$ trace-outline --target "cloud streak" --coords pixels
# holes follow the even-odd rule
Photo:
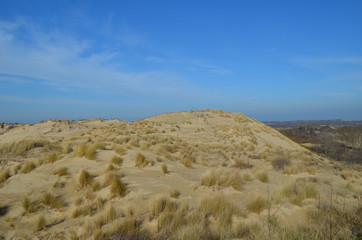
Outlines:
[[[183,68],[189,71],[206,71],[211,73],[215,73],[221,75],[228,75],[234,73],[229,69],[225,68],[215,65],[202,63],[200,60],[193,60],[173,59],[168,59],[156,57],[147,57],[146,60],[151,62],[163,64],[169,64],[180,65],[182,69]]]
[[[362,57],[342,57],[338,58],[297,58],[291,59],[292,62],[308,64],[351,64],[362,64]]]
[[[186,98],[191,99],[200,98],[200,95],[205,97],[211,94],[217,95],[217,92],[208,92],[183,79],[176,74],[158,70],[140,71],[130,71],[122,68],[122,63],[127,60],[122,58],[122,51],[95,51],[94,44],[91,40],[81,39],[67,35],[56,29],[50,32],[43,31],[40,26],[30,24],[22,20],[15,22],[0,22],[0,74],[0,81],[21,81],[31,83],[31,79],[35,79],[40,83],[59,89],[80,89],[95,92],[125,95],[132,95],[155,98],[167,98],[177,100]],[[224,71],[216,67],[199,65],[212,71]],[[131,36],[128,40],[133,42],[135,37]],[[20,31],[24,36],[20,36]]]

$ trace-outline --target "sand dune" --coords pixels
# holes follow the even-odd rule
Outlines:
[[[163,114],[134,122],[96,119],[78,121],[50,120],[34,124],[21,124],[2,132],[0,139],[1,174],[0,179],[0,237],[7,239],[78,239],[123,239],[127,236],[131,239],[218,239],[261,239],[272,234],[275,239],[281,236],[283,227],[292,227],[307,224],[307,212],[330,202],[331,196],[333,205],[347,211],[354,211],[360,207],[359,202],[362,190],[362,174],[359,166],[345,166],[312,153],[269,127],[240,113],[228,113],[217,110],[206,110]],[[222,205],[206,212],[213,203],[205,203],[206,199],[217,202],[222,199],[227,206],[235,205],[232,211]],[[274,213],[279,223],[271,226],[270,212]],[[164,205],[160,209],[153,206],[162,196]],[[90,174],[90,178],[79,179],[83,169]],[[343,233],[351,238],[358,235]],[[45,224],[40,220],[39,216],[44,216]],[[54,197],[46,199],[46,193]],[[30,203],[24,203],[26,197]]]

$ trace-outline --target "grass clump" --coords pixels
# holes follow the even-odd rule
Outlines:
[[[94,181],[92,184],[92,190],[95,192],[101,189],[101,183],[100,185],[99,181]]]
[[[35,231],[39,231],[47,229],[46,228],[46,222],[44,217],[42,216],[38,216],[38,217],[35,224]]]
[[[66,167],[61,167],[57,168],[56,170],[54,170],[53,174],[56,175],[60,176],[58,177],[62,176],[69,175],[69,173]]]
[[[277,170],[282,170],[287,166],[290,164],[290,160],[285,158],[277,158],[273,160],[272,159],[271,163],[274,169]]]
[[[85,143],[80,143],[82,144],[79,144],[75,146],[74,146],[73,150],[75,157],[81,157],[85,156],[86,151],[87,147]]]
[[[55,152],[49,154],[48,155],[42,156],[38,159],[38,165],[46,164],[51,163],[52,163],[56,162],[59,158],[58,154]]]
[[[92,145],[92,146],[87,147],[85,153],[85,157],[90,160],[93,160],[94,159],[97,148],[97,146],[96,145]]]
[[[253,212],[259,214],[260,214],[260,212],[267,208],[267,200],[261,196],[257,196],[256,198],[249,202],[246,206],[248,211]]]
[[[58,209],[63,207],[64,205],[64,203],[59,199],[51,194],[47,192],[43,194],[42,203],[49,206],[53,208],[58,208]]]
[[[228,187],[230,186],[239,191],[242,190],[242,182],[243,182],[242,178],[237,171],[231,171],[233,170],[227,171],[221,171],[211,170],[201,176],[201,185],[208,186],[208,187],[218,185],[216,186],[223,187]]]
[[[178,206],[179,205],[175,202],[166,197],[160,197],[153,202],[151,207],[151,211],[150,215],[151,219],[158,216],[163,212],[167,211],[170,212],[174,212],[177,210]]]
[[[245,161],[240,159],[236,159],[234,164],[233,167],[241,169],[241,170],[246,169],[253,168],[253,164],[252,166],[249,162],[245,162]]]
[[[23,155],[28,151],[35,148],[44,147],[42,148],[47,149],[51,148],[51,143],[47,141],[43,140],[25,140],[27,139],[16,142],[10,143],[11,144],[6,144],[0,147],[0,153],[3,154],[9,154],[17,156]]]
[[[113,156],[111,160],[111,163],[117,165],[121,165],[123,161],[123,159],[122,158],[117,156]]]
[[[292,175],[297,174],[299,173],[301,169],[297,166],[295,165],[291,165],[293,166],[287,166],[285,167],[283,172],[285,173],[283,174]]]
[[[216,184],[220,176],[219,172],[215,171],[216,170],[212,170],[208,172],[207,173],[202,175],[201,178],[201,185],[208,186],[208,187],[213,186]]]
[[[13,171],[13,175],[19,174],[18,173],[21,168],[21,164],[18,164],[14,166]]]
[[[8,169],[3,170],[0,174],[0,183],[4,183],[10,176],[10,170]]]
[[[34,170],[36,167],[37,166],[33,163],[35,162],[29,161],[25,163],[23,167],[21,172],[25,174],[30,172]]]
[[[80,174],[79,177],[79,181],[80,185],[82,188],[90,184],[91,184],[92,180],[92,177],[89,172],[83,169]]]
[[[111,164],[109,164],[107,168],[107,172],[115,170],[115,167]]]
[[[110,186],[110,191],[113,196],[117,196],[121,197],[125,196],[127,192],[127,188],[125,183],[124,183],[117,177],[116,177],[112,179]]]
[[[59,158],[57,153],[50,153],[47,157],[47,159],[49,163],[53,163],[59,159],[57,158]]]
[[[166,164],[162,164],[161,167],[162,171],[164,174],[168,174],[169,173],[168,168]]]
[[[39,207],[37,203],[36,202],[32,202],[28,197],[25,197],[22,202],[22,206],[24,210],[25,211],[29,213],[33,213],[37,211]]]
[[[173,198],[178,198],[180,196],[180,192],[178,190],[174,189],[175,190],[170,191],[170,197]]]
[[[260,181],[264,183],[268,183],[269,181],[269,177],[267,172],[260,172],[262,173],[257,173],[256,176],[256,178]]]
[[[115,150],[115,152],[121,155],[123,155],[127,152],[126,151],[123,147],[117,147],[113,150]]]
[[[182,160],[182,165],[183,163],[184,167],[188,168],[192,168],[193,166],[194,160],[190,157],[186,157],[186,158]]]
[[[318,191],[314,184],[310,183],[300,182],[302,183],[293,182],[293,183],[289,185],[284,187],[279,191],[279,196],[280,194],[282,198],[286,198],[287,199],[292,203],[296,205],[301,206],[304,199],[311,198],[316,198],[318,194]]]
[[[239,213],[239,211],[237,207],[232,203],[225,198],[225,196],[221,195],[217,195],[215,196],[205,197],[201,199],[200,203],[199,204],[199,210],[202,212],[211,214],[216,216],[220,216],[223,212],[230,211],[234,213]]]
[[[148,163],[148,162],[143,154],[142,154],[138,152],[136,155],[135,160],[135,167],[141,168],[146,166]]]

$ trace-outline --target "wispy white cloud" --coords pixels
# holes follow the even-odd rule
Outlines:
[[[291,59],[292,62],[301,63],[306,63],[325,64],[337,63],[356,64],[362,64],[362,57],[340,57],[338,58],[297,58]]]
[[[167,59],[158,57],[150,56],[145,59],[148,61],[158,63],[162,63],[162,64],[166,63],[173,64],[177,64],[181,66],[179,67],[188,71],[205,71],[218,74],[221,75],[226,75],[234,73],[229,69],[222,67],[216,65],[203,63],[202,61],[198,60],[177,59]]]
[[[59,30],[45,31],[39,26],[23,20],[19,20],[15,22],[0,22],[0,73],[7,75],[7,81],[13,79],[29,81],[27,78],[37,79],[42,83],[59,88],[80,88],[84,90],[116,93],[121,95],[125,94],[148,97],[178,99],[206,97],[218,93],[202,89],[174,74],[159,70],[143,71],[128,71],[121,68],[119,63],[127,60],[121,59],[122,53],[108,50],[94,51],[95,43],[87,39],[81,39],[65,34]],[[136,36],[128,35],[125,41],[140,43],[142,39],[138,41]],[[223,69],[207,65],[201,66],[212,71],[223,71]],[[4,80],[4,76],[0,76],[0,79]]]

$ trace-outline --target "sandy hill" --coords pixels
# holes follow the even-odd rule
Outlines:
[[[340,239],[358,239],[362,220],[359,216],[362,175],[359,166],[342,165],[312,153],[266,125],[239,113],[228,113],[217,110],[204,110],[164,114],[132,122],[96,119],[78,121],[50,120],[34,124],[20,124],[3,131],[0,137],[0,158],[1,162],[0,183],[0,238],[9,239],[264,239],[309,239],[305,236],[314,236],[318,239],[329,239],[331,235]]]

